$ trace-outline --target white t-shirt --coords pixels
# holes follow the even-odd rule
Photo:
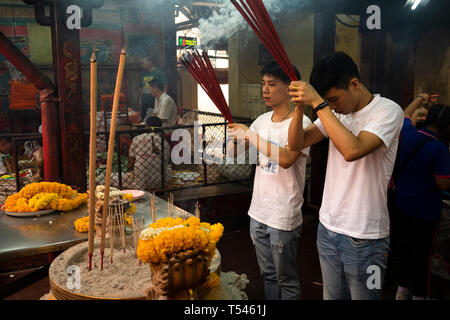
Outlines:
[[[362,131],[370,132],[378,136],[385,143],[372,153],[356,161],[350,162],[346,161],[330,139],[325,183],[319,219],[326,228],[334,232],[361,239],[380,239],[389,236],[389,216],[387,206],[387,188],[392,172],[396,156],[400,131],[403,123],[404,114],[400,106],[391,100],[375,95],[373,100],[365,107],[357,112],[345,115],[335,114],[342,124],[356,136]],[[329,136],[319,118],[314,123],[324,135]]]
[[[305,148],[294,164],[290,167],[286,169],[281,168],[277,163],[270,160],[260,153],[258,164],[256,168],[252,198],[250,208],[248,212],[249,216],[259,222],[267,225],[273,228],[285,231],[291,231],[302,224],[302,215],[301,208],[304,200],[303,193],[305,182],[306,161],[309,154],[309,148]],[[262,138],[271,142],[276,145],[284,147],[288,145],[288,131],[292,118],[279,122],[272,122],[273,111],[259,116],[252,124],[250,129],[256,133]],[[303,116],[303,125],[305,128],[312,123],[307,116]]]
[[[176,126],[177,122],[177,112],[178,112],[176,104],[174,101],[167,93],[163,92],[159,99],[157,97],[155,100],[155,105],[154,114],[162,120],[167,120],[167,123],[163,123],[163,127],[171,127]]]

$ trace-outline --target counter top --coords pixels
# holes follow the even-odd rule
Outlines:
[[[74,221],[79,218],[84,217],[88,215],[87,205],[82,206],[69,212],[56,212],[46,215],[38,217],[12,217],[0,211],[0,261],[36,255],[46,253],[65,250],[83,241],[87,241],[88,233],[81,233],[75,230]],[[150,197],[148,191],[144,197],[133,202],[136,206],[136,216],[144,216],[146,227],[151,223],[150,202]],[[156,214],[158,219],[168,216],[168,203],[160,198],[156,197]],[[174,215],[184,218],[191,216],[191,214],[179,208],[174,206]]]

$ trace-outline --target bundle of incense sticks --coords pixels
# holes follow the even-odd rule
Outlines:
[[[122,201],[113,205],[114,209],[114,215],[118,221],[119,233],[121,241],[122,247],[124,254],[126,251],[126,247],[125,226],[125,218],[124,214],[125,214]]]
[[[194,78],[207,94],[219,110],[224,117],[229,123],[233,123],[231,113],[220,86],[213,67],[209,59],[207,52],[203,51],[201,55],[196,49],[196,51],[184,53],[181,59],[182,62]]]
[[[139,239],[141,231],[144,229],[145,225],[145,220],[144,216],[139,216],[141,217],[133,217],[132,220],[132,226],[134,243],[135,251],[137,250],[138,244]],[[139,259],[139,265],[141,265],[141,261]]]
[[[262,0],[231,0],[232,3],[241,14],[267,49],[283,70],[288,75],[292,81],[298,80],[295,74],[294,68],[290,62],[283,45],[264,5]]]
[[[114,244],[114,240],[116,225],[116,218],[114,213],[111,213],[111,208],[109,208],[109,221],[110,239],[110,257],[111,265],[113,262]]]
[[[126,252],[126,245],[125,226],[126,222],[125,221],[123,203],[111,203],[109,210],[109,219],[110,239],[111,263],[113,263],[114,244],[114,240],[116,229],[119,235],[124,253]]]
[[[143,229],[145,225],[145,220],[144,216],[139,216],[141,217],[133,217],[132,220],[133,237],[135,249],[137,249],[138,242],[140,235],[140,234]]]

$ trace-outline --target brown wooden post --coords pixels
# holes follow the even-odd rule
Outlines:
[[[62,182],[78,188],[82,191],[86,191],[86,165],[84,139],[83,115],[81,85],[80,37],[79,32],[80,27],[88,27],[92,22],[92,9],[103,5],[104,0],[23,0],[26,4],[34,4],[36,20],[40,25],[51,26],[54,74],[58,94],[59,110],[48,109],[45,118],[51,122],[43,123],[43,130],[50,123],[52,124],[51,128],[56,128],[53,119],[58,118],[60,130],[60,154],[51,156],[60,158],[60,174]],[[68,23],[68,18],[74,16],[73,5],[82,13],[79,24],[73,28],[74,20],[70,19],[72,23]],[[43,92],[40,97],[45,101],[55,102],[47,97],[47,93]],[[55,170],[56,165],[49,169]],[[67,10],[70,5],[73,10]],[[49,7],[49,14],[46,13]],[[43,137],[47,136],[43,132]]]
[[[86,163],[85,156],[83,116],[82,102],[81,81],[80,42],[79,29],[68,30],[67,25],[67,16],[66,12],[67,6],[64,1],[54,1],[52,8],[52,38],[54,73],[60,99],[60,103],[61,147],[62,180],[65,184],[78,187],[84,192],[86,189]]]

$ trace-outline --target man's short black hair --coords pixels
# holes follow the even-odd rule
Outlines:
[[[264,66],[261,71],[261,76],[268,75],[276,78],[281,80],[282,82],[286,84],[290,84],[291,80],[289,76],[285,73],[281,67],[276,61],[272,61]],[[299,81],[301,78],[300,73],[297,68],[293,65],[295,75]]]
[[[317,64],[313,68],[310,79],[310,83],[321,96],[325,96],[328,91],[332,88],[343,89],[347,90],[351,79],[356,78],[360,81],[360,76],[358,68],[350,56],[343,52],[337,52],[319,60]]]
[[[152,117],[148,117],[146,120],[146,125],[150,127],[162,127],[162,121],[159,117],[153,116]]]
[[[164,91],[164,86],[160,80],[156,79],[153,79],[148,82],[149,84],[149,86],[158,88],[159,89],[162,91]]]

